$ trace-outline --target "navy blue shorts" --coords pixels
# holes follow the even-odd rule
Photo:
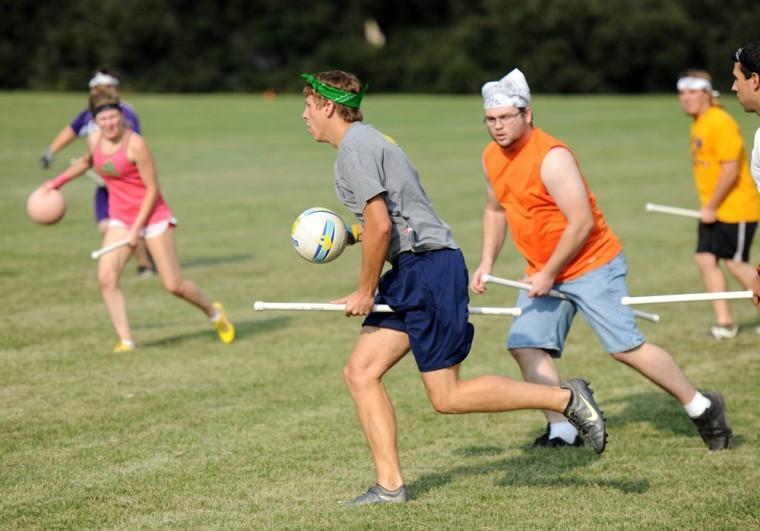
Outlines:
[[[94,198],[94,209],[96,221],[98,223],[103,220],[109,218],[108,201],[108,192],[106,186],[97,186]]]
[[[428,372],[453,366],[464,360],[470,351],[474,335],[474,327],[468,321],[468,274],[462,253],[457,249],[444,249],[417,253],[407,252],[401,253],[391,269],[380,278],[375,304],[388,304],[396,313],[370,313],[362,325],[394,329],[407,333],[412,351],[420,372]]]

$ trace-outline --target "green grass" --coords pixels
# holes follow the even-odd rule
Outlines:
[[[387,386],[398,413],[402,466],[416,501],[403,507],[340,508],[335,501],[357,494],[373,482],[373,468],[340,373],[360,323],[331,314],[253,313],[252,301],[326,300],[351,292],[358,277],[359,255],[353,248],[331,265],[315,266],[302,261],[290,248],[288,231],[295,216],[306,207],[321,205],[346,213],[331,188],[334,149],[313,143],[302,125],[300,97],[281,97],[270,103],[257,95],[215,96],[136,95],[128,98],[138,110],[157,162],[164,195],[180,221],[177,236],[183,271],[216,299],[224,301],[240,333],[232,346],[219,345],[200,312],[164,293],[156,279],[138,279],[131,263],[122,278],[139,351],[129,355],[111,355],[115,337],[101,301],[90,251],[100,246],[91,213],[92,184],[85,178],[66,187],[68,214],[56,227],[38,227],[25,218],[24,201],[29,192],[83,148],[81,142],[59,156],[54,171],[39,171],[36,160],[49,140],[85,103],[83,95],[0,93],[0,162],[3,190],[0,196],[0,288],[4,309],[0,318],[0,528],[477,528],[760,528],[760,419],[757,404],[760,375],[760,338],[751,332],[759,317],[746,301],[731,304],[743,332],[733,341],[717,343],[705,337],[713,316],[708,303],[657,306],[664,322],[640,325],[649,339],[669,349],[698,386],[724,391],[738,444],[732,452],[708,453],[677,403],[635,373],[609,359],[586,324],[578,318],[559,366],[564,375],[590,378],[609,419],[609,447],[600,458],[589,451],[526,451],[522,448],[543,430],[543,416],[535,411],[495,415],[440,416],[428,405],[412,358],[405,359],[387,376]],[[627,97],[537,97],[534,102],[537,123],[572,146],[607,218],[625,244],[630,267],[629,285],[633,295],[702,291],[691,257],[696,233],[693,221],[643,212],[646,201],[690,207],[697,205],[688,158],[688,122],[673,96]],[[366,119],[397,139],[414,161],[441,217],[448,221],[473,270],[478,264],[484,186],[479,155],[486,138],[477,97],[373,96],[366,99]],[[518,377],[519,370],[504,349],[507,319],[473,316],[478,335],[462,375],[497,373]],[[524,264],[508,245],[494,272],[517,278]],[[759,120],[741,112],[730,94],[723,98],[749,140]],[[494,287],[473,305],[511,305],[516,293]]]

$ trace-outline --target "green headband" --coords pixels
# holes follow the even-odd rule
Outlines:
[[[308,74],[302,74],[301,77],[307,80],[317,93],[331,101],[352,108],[359,109],[363,97],[368,85],[364,85],[359,93],[348,92],[341,89],[330,86],[317,79],[314,75]]]

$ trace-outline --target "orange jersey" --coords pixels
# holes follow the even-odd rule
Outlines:
[[[567,220],[544,185],[540,173],[542,162],[551,148],[560,147],[568,149],[566,145],[538,128],[534,128],[527,142],[515,153],[507,151],[494,142],[488,143],[483,153],[483,166],[496,198],[504,209],[513,242],[528,263],[527,274],[531,275],[543,269],[554,251],[567,225]],[[606,264],[622,251],[622,245],[608,226],[596,204],[596,200],[583,177],[594,221],[594,226],[584,245],[566,265],[557,277],[557,281],[571,280]]]

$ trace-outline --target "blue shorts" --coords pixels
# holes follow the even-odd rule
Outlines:
[[[362,326],[372,326],[402,331],[407,333],[412,351],[420,372],[428,372],[453,366],[464,360],[470,351],[474,335],[474,326],[468,322],[468,274],[462,253],[457,249],[444,249],[417,253],[407,252],[401,253],[391,269],[381,276],[375,303],[389,305],[395,313],[369,313]]]
[[[94,206],[95,218],[97,223],[109,218],[108,201],[108,189],[104,186],[98,186],[96,189],[94,199]]]
[[[637,325],[632,308],[621,304],[621,298],[628,295],[625,279],[627,272],[627,264],[623,252],[601,267],[572,280],[555,284],[554,288],[566,294],[570,300],[562,300],[551,297],[528,298],[525,291],[521,291],[517,304],[522,310],[522,315],[514,319],[510,331],[507,345],[508,349],[535,348],[546,350],[554,357],[560,357],[574,316],[578,310],[594,331],[607,352],[613,354],[629,351],[643,344],[645,340]]]

